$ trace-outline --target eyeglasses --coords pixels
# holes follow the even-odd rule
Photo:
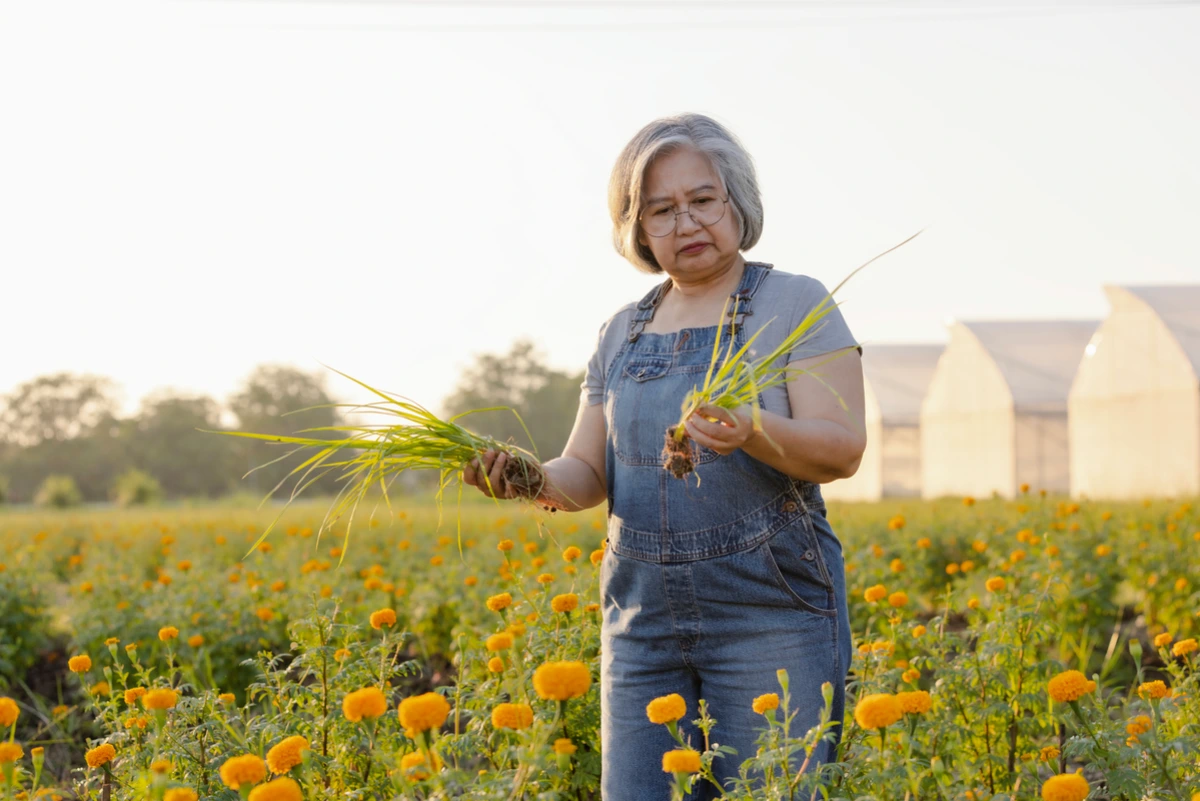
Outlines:
[[[673,233],[676,229],[679,215],[687,212],[697,224],[703,226],[714,225],[723,218],[728,200],[709,195],[700,195],[694,199],[681,211],[676,211],[673,205],[660,203],[649,206],[639,215],[639,222],[648,235],[655,237],[664,237]]]

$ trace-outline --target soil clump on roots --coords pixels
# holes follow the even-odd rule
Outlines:
[[[678,479],[682,479],[694,471],[695,465],[695,456],[693,452],[693,440],[685,431],[681,440],[676,440],[675,435],[678,426],[672,425],[667,429],[662,454],[664,468]]]

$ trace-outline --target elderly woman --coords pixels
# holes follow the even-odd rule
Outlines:
[[[664,431],[677,420],[683,397],[705,375],[716,339],[740,347],[757,329],[756,352],[772,351],[828,293],[820,281],[742,258],[761,236],[764,214],[752,160],[740,144],[722,125],[703,115],[687,114],[655,120],[638,132],[621,153],[610,177],[609,200],[616,250],[639,270],[668,277],[637,302],[628,304],[603,323],[587,371],[575,425],[562,455],[543,464],[549,485],[538,502],[573,511],[608,502],[607,546],[599,569],[602,617],[601,686],[602,796],[613,801],[669,800],[671,775],[662,772],[662,754],[677,746],[665,726],[649,721],[646,706],[656,698],[677,692],[687,702],[681,732],[700,751],[704,738],[691,724],[703,697],[717,723],[712,739],[738,752],[713,761],[714,776],[723,783],[756,751],[754,741],[765,722],[751,707],[756,696],[779,691],[776,670],[787,669],[795,718],[792,731],[797,737],[819,722],[824,681],[833,685],[833,721],[843,720],[845,676],[852,654],[841,545],[827,520],[819,484],[853,475],[865,448],[861,352],[837,308],[787,360],[792,368],[819,366],[821,381],[803,374],[760,392],[761,433],[752,425],[750,409],[702,408],[687,421],[699,482],[677,479],[663,468]],[[463,472],[465,481],[499,497],[515,497],[502,476],[507,455],[490,451]],[[817,751],[818,762],[832,761],[837,746],[827,740]],[[716,788],[703,783],[693,797],[716,798]],[[844,411],[830,387],[848,404]]]

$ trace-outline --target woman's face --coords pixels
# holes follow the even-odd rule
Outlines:
[[[664,236],[650,236],[643,225],[639,226],[638,240],[649,248],[664,271],[675,280],[703,279],[712,274],[722,272],[738,258],[738,229],[731,203],[724,203],[724,213],[718,221],[709,225],[698,224],[689,213],[679,213],[674,231]],[[696,209],[719,207],[727,197],[717,173],[704,155],[691,148],[681,148],[657,159],[647,171],[644,182],[642,220],[646,220],[655,213],[669,218],[672,212],[681,212],[691,203],[696,203]]]

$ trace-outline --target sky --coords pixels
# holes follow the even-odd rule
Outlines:
[[[688,110],[708,114],[732,129],[754,158],[765,206],[765,234],[744,256],[835,285],[855,266],[925,227],[923,236],[860,272],[839,294],[849,326],[861,342],[945,342],[947,319],[1100,319],[1107,313],[1103,284],[1200,283],[1200,92],[1200,3],[978,3],[797,0],[582,0],[474,0],[39,0],[0,7],[0,394],[39,375],[62,371],[106,375],[120,384],[126,414],[154,389],[229,396],[258,363],[286,364],[324,373],[333,396],[350,403],[367,397],[323,364],[436,409],[477,353],[506,351],[516,338],[532,338],[555,368],[583,370],[604,320],[662,280],[636,271],[613,251],[606,198],[608,173],[624,144],[651,119]]]

